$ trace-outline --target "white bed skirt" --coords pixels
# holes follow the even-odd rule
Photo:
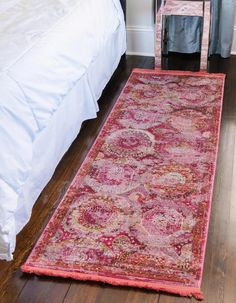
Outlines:
[[[33,145],[33,156],[31,172],[21,191],[17,205],[19,206],[11,219],[12,221],[12,231],[4,241],[0,241],[0,259],[11,260],[15,249],[16,241],[16,236],[29,220],[31,215],[33,205],[44,188],[52,176],[58,163],[71,144],[78,134],[81,127],[82,122],[88,119],[95,118],[98,110],[98,106],[97,102],[103,90],[116,68],[120,60],[121,55],[125,52],[126,47],[125,30],[124,26],[120,26],[113,34],[110,38],[95,60],[91,63],[87,71],[80,79],[66,97],[58,109],[52,117],[49,123],[38,136]]]

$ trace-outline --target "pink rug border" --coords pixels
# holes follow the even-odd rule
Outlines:
[[[22,272],[29,273],[33,273],[39,275],[57,276],[67,278],[72,278],[76,280],[87,280],[107,283],[112,285],[121,286],[130,286],[150,289],[158,291],[163,291],[174,294],[178,294],[182,296],[190,297],[194,296],[197,300],[204,300],[203,294],[200,288],[202,281],[206,250],[208,235],[210,219],[214,189],[214,185],[216,173],[216,169],[219,147],[220,129],[222,114],[222,107],[224,95],[225,79],[226,75],[222,73],[193,72],[189,71],[169,70],[162,70],[154,69],[156,70],[134,68],[131,73],[125,85],[121,91],[114,105],[103,124],[96,139],[92,145],[87,155],[78,169],[72,181],[50,219],[35,244],[32,251],[25,262],[21,267]],[[191,76],[211,77],[213,78],[217,77],[222,78],[223,81],[221,97],[221,107],[218,127],[216,151],[214,163],[213,179],[210,197],[210,201],[207,222],[207,235],[203,247],[203,258],[201,266],[201,276],[197,288],[169,285],[162,283],[154,283],[131,280],[120,279],[102,276],[99,275],[68,272],[63,271],[39,268],[27,265],[27,262],[36,246],[43,236],[43,232],[54,218],[54,215],[63,202],[75,179],[85,163],[93,148],[99,140],[106,123],[121,101],[120,101],[122,94],[126,87],[133,73],[154,74],[182,75]]]
[[[198,72],[191,71],[173,70],[162,70],[158,69],[152,70],[148,69],[134,68],[132,71],[132,73],[136,72],[140,73],[151,74],[165,74],[178,75],[197,76],[203,76],[215,78],[215,77],[224,78],[225,78],[226,75],[222,73],[210,73],[202,71]]]

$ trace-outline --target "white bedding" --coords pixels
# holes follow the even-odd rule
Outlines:
[[[95,117],[98,109],[96,102],[118,63],[120,57],[125,50],[125,33],[123,15],[118,0],[1,0],[0,7],[0,139],[1,146],[0,159],[0,259],[10,260],[15,247],[15,236],[29,220],[33,204],[43,188],[50,178],[58,162],[77,134],[82,122],[86,119]]]

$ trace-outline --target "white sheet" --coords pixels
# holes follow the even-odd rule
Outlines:
[[[96,101],[105,85],[115,68],[121,55],[125,49],[124,23],[120,5],[118,0],[40,0],[14,0],[9,2],[4,0],[0,7],[0,92],[1,96],[0,105],[0,139],[1,145],[0,166],[0,258],[11,259],[15,246],[15,236],[29,219],[33,203],[51,176],[59,160],[77,134],[83,120],[96,116],[97,106]],[[50,148],[46,149],[45,144],[50,141]],[[40,168],[49,166],[47,171]],[[81,113],[79,118],[75,110]],[[61,127],[69,122],[68,127]],[[48,13],[43,12],[46,6]],[[25,38],[18,40],[19,35]],[[80,98],[76,99],[77,93]],[[43,22],[44,26],[39,26]]]

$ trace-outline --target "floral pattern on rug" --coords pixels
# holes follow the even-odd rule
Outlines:
[[[97,275],[122,279],[127,286],[126,281],[142,281],[148,287],[155,289],[155,282],[162,285],[200,287],[207,234],[215,170],[224,80],[223,75],[162,73],[138,70],[133,72],[112,112],[106,122],[98,138],[78,172],[61,203],[47,226],[25,265],[27,271],[36,272],[39,267],[49,273],[55,271],[65,272],[68,277],[71,272],[91,275]]]

